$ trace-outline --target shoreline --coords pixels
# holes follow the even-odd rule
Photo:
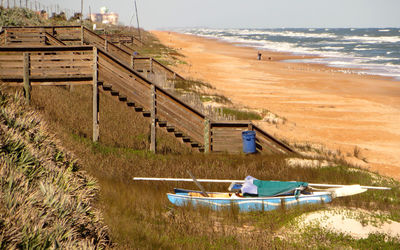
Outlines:
[[[304,58],[287,53],[263,51],[271,60],[257,60],[257,49],[248,47],[240,47],[228,42],[191,35],[164,31],[151,32],[164,44],[175,49],[186,57],[182,59],[188,63],[173,67],[177,72],[187,78],[200,79],[211,84],[216,90],[232,100],[238,106],[259,110],[267,110],[286,121],[274,124],[263,121],[255,122],[270,133],[292,143],[303,143],[313,145],[323,145],[332,151],[339,152],[344,158],[361,167],[389,176],[400,179],[400,132],[398,125],[400,121],[400,85],[398,81],[393,81],[381,76],[350,74],[338,72],[347,68],[335,68],[320,64],[283,62],[283,60]],[[348,157],[354,154],[358,157]]]
[[[296,50],[296,48],[291,48],[294,50],[283,50],[264,47],[257,45],[258,41],[254,40],[241,41],[233,39],[224,36],[220,37],[210,35],[194,34],[188,32],[180,33],[178,30],[177,33],[196,36],[207,39],[213,39],[217,41],[224,42],[235,45],[235,46],[251,48],[260,51],[265,51],[268,53],[275,52],[277,53],[288,54],[299,58],[292,61],[295,63],[306,63],[324,65],[333,68],[339,68],[345,70],[345,72],[353,71],[360,75],[378,76],[400,82],[400,72],[397,74],[393,74],[391,70],[381,70],[385,68],[395,67],[398,72],[400,69],[400,65],[394,64],[388,64],[362,63],[351,62],[351,60],[359,59],[364,60],[369,57],[358,56],[345,54],[341,56],[328,55],[337,51],[313,51],[313,52],[305,50],[301,52]],[[303,47],[299,47],[300,51]]]

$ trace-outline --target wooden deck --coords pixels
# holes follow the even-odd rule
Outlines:
[[[149,80],[148,73],[155,74],[165,74],[170,79],[184,78],[152,58],[135,56],[129,47],[121,47],[83,27],[77,26],[44,26],[42,27],[4,27],[0,35],[0,79],[10,85],[19,85],[24,87],[29,102],[31,85],[55,85],[88,84],[93,86],[93,140],[98,141],[100,125],[98,118],[99,105],[98,91],[106,91],[131,107],[134,111],[139,112],[150,119],[151,128],[151,150],[155,150],[156,135],[155,131],[156,127],[165,130],[190,147],[202,152],[226,152],[237,153],[242,152],[242,131],[247,130],[256,131],[256,142],[257,150],[262,153],[295,153],[291,148],[248,121],[213,121],[197,110],[179,99],[171,93]]]

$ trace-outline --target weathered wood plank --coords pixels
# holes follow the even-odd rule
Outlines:
[[[64,60],[58,61],[60,60],[48,62],[50,61],[45,61],[39,60],[41,61],[36,61],[32,60],[32,67],[35,68],[71,68],[75,67],[84,68],[90,68],[93,66],[93,62],[92,61],[70,60]]]
[[[45,61],[66,60],[83,60],[92,61],[92,57],[93,57],[91,53],[89,54],[66,54],[56,53],[58,54],[50,55],[32,55],[32,61],[40,61],[38,60]]]

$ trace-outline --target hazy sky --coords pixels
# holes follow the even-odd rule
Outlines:
[[[328,27],[400,27],[400,0],[279,0],[137,0],[140,25],[147,29],[189,27],[234,28],[257,28],[303,27],[307,28]],[[121,22],[128,26],[134,13],[134,0],[84,0],[84,13],[88,13],[90,4],[92,12],[99,12],[99,7],[106,6],[111,11],[119,13]],[[64,8],[80,10],[80,0],[39,0],[44,4],[58,4]],[[132,24],[136,26],[136,19],[132,19]]]

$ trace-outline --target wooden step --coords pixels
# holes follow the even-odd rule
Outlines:
[[[136,112],[142,112],[143,110],[143,108],[141,107],[135,106],[134,108]]]
[[[105,83],[103,81],[98,81],[98,86],[101,86]]]
[[[149,111],[143,111],[143,113],[142,113],[144,117],[151,117],[151,112]]]
[[[191,147],[199,147],[200,146],[199,143],[195,142],[191,142]]]
[[[127,101],[127,106],[131,107],[135,107],[135,103],[130,101]]]
[[[183,133],[179,131],[175,131],[174,134],[176,137],[182,137],[183,135]]]
[[[119,91],[113,90],[111,92],[112,97],[113,96],[119,96]]]
[[[205,152],[204,147],[200,147],[198,148],[199,152]]]
[[[173,126],[167,126],[166,128],[168,132],[174,132],[175,131],[175,127]]]
[[[103,86],[103,90],[107,91],[111,91],[112,89],[112,85],[106,84],[101,85]]]
[[[187,143],[191,142],[191,138],[187,136],[183,136],[183,141],[185,142],[189,142]]]
[[[165,121],[158,121],[159,128],[160,127],[166,127],[167,126],[167,122]]]
[[[123,95],[121,95],[117,98],[119,98],[119,101],[123,101],[123,102],[127,101],[127,96]]]

